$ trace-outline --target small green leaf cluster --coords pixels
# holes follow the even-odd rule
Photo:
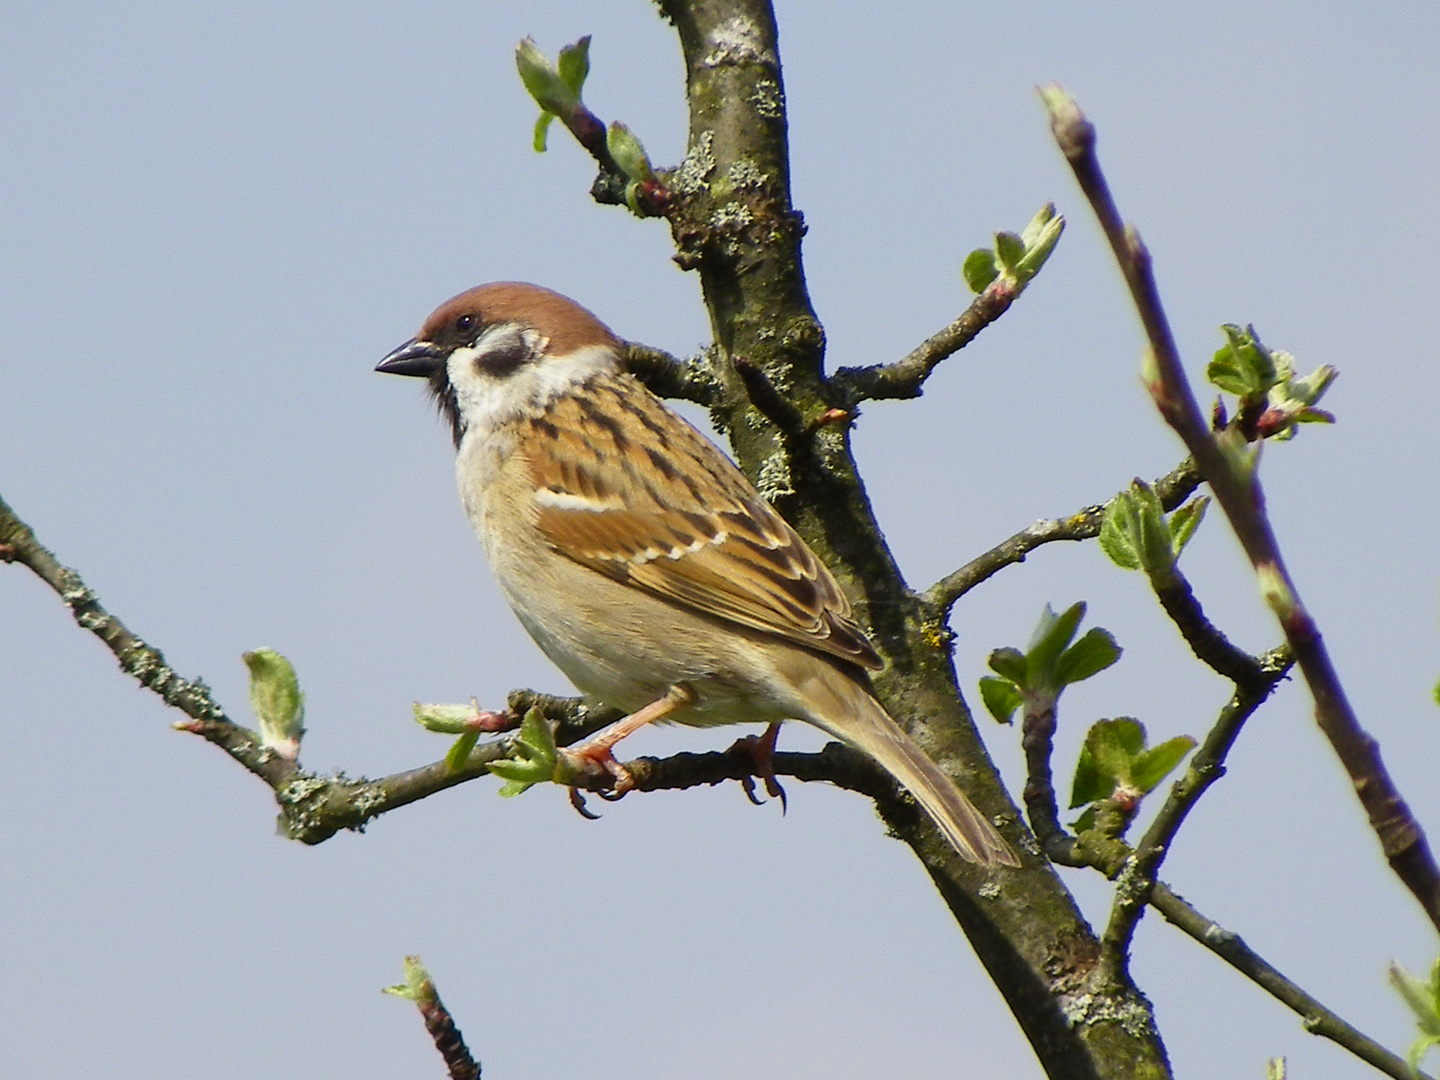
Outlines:
[[[405,982],[384,988],[382,992],[397,996],[413,1002],[425,1002],[435,1000],[435,991],[433,981],[428,970],[417,955],[411,955],[404,958],[404,970]]]
[[[588,51],[591,38],[587,35],[560,50],[557,64],[552,64],[531,38],[527,37],[516,48],[516,62],[520,77],[526,89],[542,111],[535,124],[533,144],[537,153],[546,151],[548,130],[553,119],[558,118],[568,125],[577,110],[583,107],[581,97],[583,85],[589,73]]]
[[[976,249],[964,261],[961,274],[973,292],[980,294],[998,279],[1010,286],[1017,295],[1040,270],[1057,244],[1065,224],[1063,216],[1057,214],[1053,203],[1046,203],[1019,235],[1006,231],[995,233],[996,247]]]
[[[1108,801],[1119,811],[1119,827],[1128,822],[1142,798],[1160,784],[1179,764],[1197,742],[1190,736],[1177,736],[1153,747],[1148,747],[1145,726],[1133,718],[1122,717],[1097,721],[1088,732],[1078,760],[1073,782],[1070,809],[1089,806],[1073,826],[1080,832],[1096,826],[1097,804]]]
[[[1431,1047],[1440,1046],[1440,960],[1432,969],[1428,980],[1421,979],[1394,962],[1390,965],[1390,981],[1415,1015],[1420,1034],[1409,1050],[1408,1059],[1411,1068],[1418,1076],[1420,1063]]]
[[[1087,679],[1115,663],[1123,653],[1112,635],[1102,628],[1093,628],[1072,643],[1087,606],[1081,601],[1057,616],[1047,604],[1026,651],[1005,647],[992,651],[988,665],[997,674],[980,679],[980,694],[989,712],[1001,723],[1011,723],[1015,710],[1023,705],[1026,715],[1052,710],[1065,686]]]
[[[1322,365],[1306,376],[1297,378],[1294,358],[1290,353],[1265,348],[1253,328],[1227,324],[1221,328],[1227,340],[1207,365],[1207,377],[1211,383],[1238,398],[1237,413],[1240,417],[1253,416],[1253,437],[1284,440],[1291,438],[1301,423],[1334,423],[1334,415],[1315,406],[1339,373],[1332,365]]]
[[[298,757],[300,741],[303,735],[303,710],[304,700],[293,665],[282,655],[272,649],[259,649],[241,654],[250,674],[250,703],[259,723],[262,745],[293,761]]]
[[[1116,495],[1106,507],[1099,536],[1099,545],[1112,562],[1124,569],[1142,569],[1153,579],[1164,580],[1173,574],[1178,556],[1189,541],[1203,518],[1210,501],[1206,496],[1197,497],[1178,509],[1167,518],[1159,497],[1150,486],[1137,478],[1130,487]]]
[[[535,784],[550,782],[556,779],[559,754],[554,737],[554,731],[538,708],[532,708],[524,717],[519,731],[510,743],[510,757],[487,763],[489,771],[507,781],[500,789],[499,795],[508,797],[520,794]]]

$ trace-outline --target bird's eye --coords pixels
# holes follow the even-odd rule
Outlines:
[[[468,333],[474,329],[475,325],[475,317],[471,314],[463,314],[458,317],[455,324],[456,330],[463,334]]]

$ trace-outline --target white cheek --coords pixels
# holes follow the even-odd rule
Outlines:
[[[602,345],[583,346],[561,357],[549,357],[498,373],[488,370],[482,361],[491,337],[487,334],[473,347],[456,349],[447,362],[447,372],[466,431],[465,439],[486,439],[497,429],[522,417],[541,415],[554,399],[598,373],[617,370],[618,361],[612,348]]]

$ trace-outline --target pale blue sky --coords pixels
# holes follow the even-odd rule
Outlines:
[[[538,157],[510,52],[527,33],[547,51],[592,32],[591,107],[636,129],[658,163],[685,152],[679,47],[649,3],[535,4],[8,4],[0,28],[0,492],[132,627],[245,719],[244,649],[270,645],[294,659],[309,699],[306,765],[377,775],[438,758],[446,745],[408,720],[412,699],[501,701],[511,686],[566,689],[500,601],[454,495],[448,440],[415,386],[370,371],[441,299],[486,279],[533,279],[575,296],[625,335],[684,354],[707,340],[696,278],[674,268],[667,229],[589,202],[590,164],[558,131]],[[868,406],[855,441],[878,513],[911,583],[921,587],[1035,519],[1063,514],[1172,467],[1181,453],[1138,387],[1139,332],[1110,259],[1048,132],[1033,85],[1059,79],[1091,114],[1116,196],[1149,243],[1182,350],[1198,374],[1227,321],[1253,322],[1267,343],[1343,371],[1327,402],[1342,421],[1266,451],[1262,473],[1284,548],[1361,713],[1436,840],[1440,839],[1434,682],[1440,671],[1436,284],[1440,13],[1430,4],[913,4],[905,7],[780,3],[796,201],[808,219],[807,273],[835,366],[895,359],[966,304],[957,270],[966,253],[1053,199],[1072,223],[1049,267],[1007,317],[939,371],[921,401]],[[0,1058],[16,1077],[441,1076],[414,1011],[378,993],[418,951],[495,1079],[1038,1076],[1033,1057],[918,865],[856,795],[793,784],[787,818],[729,788],[630,798],[585,823],[555,789],[501,801],[488,781],[466,786],[310,851],[273,837],[268,791],[209,746],[167,729],[174,715],[131,683],[27,571],[0,568],[0,713],[7,727],[0,863]],[[1383,981],[1389,959],[1428,968],[1435,935],[1387,871],[1346,783],[1293,683],[1256,717],[1166,863],[1166,880],[1348,1018],[1402,1052],[1412,1027]],[[957,665],[970,700],[991,647],[1024,643],[1042,606],[1084,600],[1127,650],[1123,662],[1064,699],[1056,771],[1065,778],[1091,719],[1135,714],[1158,735],[1204,734],[1225,687],[1193,663],[1139,580],[1085,545],[1041,550],[956,608]],[[1269,1055],[1287,1054],[1295,1078],[1373,1075],[1156,917],[1144,920],[1134,962],[1181,1075],[1260,1077]],[[1238,643],[1259,651],[1279,640],[1218,514],[1185,556],[1204,606]],[[723,746],[729,733],[658,730],[635,738],[633,753]],[[981,720],[988,746],[1018,792],[1018,733]],[[1103,917],[1108,885],[1066,872],[1092,919]],[[815,734],[787,729],[784,746],[817,745]]]

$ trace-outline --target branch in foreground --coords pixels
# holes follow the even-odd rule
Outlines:
[[[1093,504],[1066,518],[1038,521],[940,580],[923,594],[922,599],[927,606],[942,616],[966,593],[1005,567],[1023,561],[1029,552],[1042,545],[1056,541],[1078,541],[1093,538],[1099,534],[1105,511],[1105,504]],[[1192,459],[1187,459],[1166,475],[1156,480],[1153,486],[1166,510],[1172,510],[1186,500],[1201,483],[1202,478]]]
[[[977,296],[956,320],[898,361],[891,364],[841,368],[831,376],[830,382],[844,406],[849,410],[863,400],[910,399],[922,396],[924,382],[941,362],[967,345],[984,329],[1003,315],[1019,294],[1012,283],[998,279]]]
[[[1150,344],[1144,377],[1159,410],[1183,441],[1209,483],[1254,568],[1267,602],[1275,613],[1314,697],[1317,722],[1346,770],[1394,872],[1413,893],[1435,926],[1440,929],[1440,872],[1423,830],[1385,768],[1376,740],[1364,730],[1352,708],[1316,624],[1304,606],[1286,567],[1264,506],[1264,495],[1248,449],[1243,443],[1224,445],[1213,435],[1190,388],[1156,285],[1150,255],[1133,228],[1125,226],[1095,153],[1095,130],[1071,97],[1057,86],[1042,91],[1051,116],[1052,130],[1104,230],[1124,276]]]

